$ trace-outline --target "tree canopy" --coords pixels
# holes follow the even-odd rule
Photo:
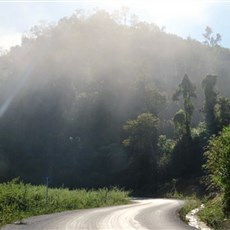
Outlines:
[[[191,119],[194,109],[191,99],[191,97],[196,97],[195,91],[195,87],[190,80],[187,74],[185,74],[175,93],[173,95],[173,100],[179,100],[179,96],[182,96],[183,98],[184,103],[185,119],[185,123],[186,135],[190,137],[191,135]]]
[[[140,189],[152,183],[156,187],[162,182],[160,178],[167,180],[182,176],[200,172],[203,149],[207,139],[203,132],[190,132],[198,129],[200,122],[208,123],[202,112],[204,101],[201,79],[208,75],[218,76],[218,89],[221,93],[217,98],[215,107],[218,130],[229,124],[229,114],[230,54],[229,50],[219,46],[211,47],[190,38],[186,39],[168,33],[157,25],[141,21],[134,15],[130,15],[127,9],[111,14],[100,9],[91,14],[77,10],[73,15],[63,18],[55,24],[43,23],[36,25],[22,37],[22,45],[13,47],[9,52],[1,54],[0,59],[0,183],[19,176],[26,182],[36,184],[44,183],[45,178],[49,176],[51,186],[58,186],[91,188],[117,186]],[[205,106],[211,108],[208,104],[215,96],[215,86],[205,99]],[[177,126],[179,134],[175,136],[174,121]],[[182,99],[175,103],[171,101],[174,92],[174,99]],[[186,132],[190,139],[185,140]],[[208,89],[206,81],[204,90]],[[196,94],[196,100],[192,100]]]
[[[219,189],[223,194],[225,207],[225,210],[229,215],[230,211],[230,157],[230,126],[226,126],[219,134],[218,136],[215,136],[210,139],[205,153],[205,156],[207,160],[205,164],[204,163],[204,167],[208,172],[209,174],[210,184],[215,187]]]

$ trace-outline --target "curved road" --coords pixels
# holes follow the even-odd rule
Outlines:
[[[144,230],[148,229],[157,230],[188,230],[194,229],[181,221],[177,215],[177,210],[183,205],[183,201],[168,199],[137,199],[133,204],[127,205],[109,207],[89,209],[65,212],[54,214],[28,218],[23,225],[6,225],[2,230],[77,230],[95,230],[99,229],[104,230],[130,230],[139,229]]]

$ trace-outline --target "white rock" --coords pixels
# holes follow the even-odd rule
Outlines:
[[[198,229],[203,230],[210,230],[212,229],[208,227],[204,222],[200,221],[199,216],[198,218],[197,214],[200,210],[204,208],[204,204],[200,204],[202,205],[198,208],[194,209],[187,214],[186,216],[186,220],[187,220],[189,225]]]

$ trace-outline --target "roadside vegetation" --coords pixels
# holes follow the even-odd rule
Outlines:
[[[227,217],[224,212],[223,210],[224,210],[223,204],[221,196],[217,196],[213,199],[209,200],[205,202],[205,208],[200,210],[198,214],[199,218],[209,226],[213,229],[228,229],[223,226],[226,225],[230,223],[230,222],[228,223]]]
[[[139,21],[135,16],[123,11],[112,14],[99,10],[90,16],[81,11],[76,11],[72,16],[63,18],[56,24],[43,24],[33,27],[22,39],[22,45],[13,48],[7,53],[0,57],[0,183],[5,182],[0,188],[0,223],[6,223],[26,216],[78,208],[84,208],[125,203],[127,193],[114,189],[90,190],[104,187],[117,186],[133,191],[134,196],[161,196],[167,193],[182,199],[181,194],[211,197],[205,202],[206,207],[201,213],[201,218],[214,227],[228,218],[230,211],[230,95],[229,87],[230,79],[230,50],[220,46],[221,35],[214,33],[210,27],[206,28],[203,35],[205,42],[201,43],[190,38],[186,40],[166,32],[157,25]],[[51,179],[53,187],[84,188],[88,190],[50,189],[46,200],[46,188],[42,186],[34,186],[16,181],[7,182],[13,178],[20,177],[24,182],[36,185],[42,184],[45,176]],[[187,211],[194,206],[192,201],[184,207]],[[200,182],[205,176],[207,191]],[[130,23],[125,24],[126,18]],[[212,214],[219,210],[219,214]]]
[[[129,202],[128,197],[128,192],[125,192],[115,187],[110,189],[105,188],[96,190],[90,190],[88,191],[84,189],[72,190],[64,188],[48,188],[48,195],[46,186],[34,186],[30,184],[26,184],[16,179],[6,183],[0,184],[0,226],[17,221],[21,222],[26,217],[45,214],[69,210],[99,207],[115,205],[126,204]]]
[[[200,209],[196,215],[201,221],[207,224],[210,228],[215,229],[221,230],[222,229],[229,229],[230,223],[229,219],[228,218],[225,214],[223,210],[224,210],[222,199],[222,197],[218,195],[213,199],[209,199],[207,196],[201,197],[199,197],[195,194],[188,196],[182,193],[177,192],[175,193],[168,193],[166,197],[171,198],[183,200],[185,201],[185,203],[178,213],[180,217],[184,222],[188,223],[188,219],[186,217],[187,214],[193,210],[199,208]],[[202,204],[205,206],[201,208]]]
[[[208,144],[207,148],[204,154],[206,158],[206,162],[204,165],[205,170],[207,170],[208,177],[207,178],[207,184],[209,189],[209,193],[212,195],[212,199],[208,199],[203,210],[200,211],[199,215],[202,220],[215,229],[230,229],[230,126],[226,126],[219,134],[210,138]]]
[[[213,229],[230,229],[230,165],[230,126],[225,126],[223,130],[216,135],[210,137],[204,154],[206,161],[203,167],[206,171],[205,183],[207,190],[205,195],[199,197],[193,196],[186,197],[181,193],[177,192],[176,188],[174,188],[172,193],[169,193],[170,197],[180,198],[187,200],[184,206],[179,213],[182,220],[186,221],[186,214],[192,210],[199,207],[203,202],[204,206],[198,213],[200,220],[204,222]]]
[[[185,205],[180,209],[179,213],[180,217],[183,221],[187,222],[186,217],[187,214],[194,209],[199,207],[201,204],[201,200],[194,195],[194,196],[184,198],[186,199]]]
[[[198,216],[199,220],[200,220],[205,223],[212,229],[221,230],[225,230],[230,229],[230,221],[229,216],[225,214],[222,199],[223,198],[219,195],[212,199],[208,199],[207,197],[199,198],[195,196],[188,197],[184,197],[181,194],[180,198],[185,200],[185,205],[180,209],[179,214],[180,218],[185,222],[187,222],[186,215],[191,211],[197,208],[201,209],[199,211],[196,215]],[[204,206],[202,209],[200,204],[204,204]]]

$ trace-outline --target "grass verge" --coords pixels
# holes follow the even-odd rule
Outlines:
[[[179,192],[176,189],[172,192],[170,192],[166,194],[166,198],[170,198],[184,200],[185,202],[185,203],[182,208],[178,212],[181,219],[185,222],[187,222],[186,217],[187,214],[194,209],[200,207],[201,203],[202,203],[200,199],[195,195],[187,196]]]
[[[88,191],[84,189],[75,190],[71,190],[62,188],[49,188],[47,197],[46,192],[46,186],[34,186],[30,184],[25,184],[17,180],[13,180],[6,183],[0,184],[0,227],[6,224],[21,220],[27,217],[32,216],[45,214],[69,210],[99,207],[115,205],[125,204],[129,203],[128,196],[129,193],[124,191],[117,188],[113,188],[109,189],[105,188],[97,190],[90,190]]]
[[[187,222],[186,217],[187,214],[192,210],[196,208],[200,207],[201,203],[204,203],[205,207],[199,211],[197,215],[201,221],[207,224],[210,228],[218,230],[229,230],[230,228],[230,218],[225,215],[223,211],[223,205],[221,196],[220,195],[211,200],[204,198],[201,200],[195,196],[187,197],[182,198],[185,200],[185,204],[181,209],[179,212],[180,217],[183,221]]]
[[[205,208],[201,210],[198,214],[199,218],[209,226],[214,229],[230,229],[230,221],[229,217],[226,216],[223,211],[223,206],[222,199],[220,195],[219,195],[214,198],[215,199],[209,200],[205,203]]]
[[[185,222],[187,222],[186,217],[187,214],[194,209],[200,207],[201,203],[201,201],[195,196],[190,196],[192,197],[187,197],[185,198],[185,202],[184,206],[180,209],[179,214],[180,218]]]

